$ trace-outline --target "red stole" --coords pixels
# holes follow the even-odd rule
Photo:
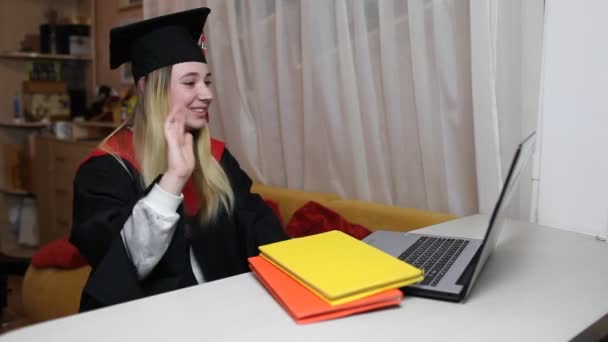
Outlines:
[[[105,145],[106,149],[97,148],[91,152],[91,154],[82,161],[81,165],[90,159],[95,157],[109,154],[110,151],[128,162],[140,172],[142,171],[136,159],[132,141],[133,137],[133,131],[126,129],[118,132],[106,141]],[[187,215],[192,216],[196,215],[200,209],[200,199],[198,195],[192,177],[186,184],[183,189],[184,201],[184,208]],[[211,153],[218,162],[221,160],[225,146],[224,142],[211,138]]]

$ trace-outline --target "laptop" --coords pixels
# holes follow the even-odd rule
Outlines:
[[[404,292],[409,295],[456,302],[461,302],[467,297],[476,279],[495,246],[505,220],[505,214],[523,169],[532,153],[536,135],[534,131],[519,144],[512,161],[502,189],[496,202],[483,239],[474,239],[444,236],[376,230],[362,241],[415,266],[425,270],[425,279],[420,283],[403,288]]]

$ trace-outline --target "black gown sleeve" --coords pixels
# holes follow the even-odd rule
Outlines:
[[[221,164],[229,179],[234,193],[235,201],[234,216],[238,227],[237,228],[242,236],[242,241],[246,256],[249,257],[259,254],[258,246],[288,239],[278,219],[272,210],[259,195],[251,192],[252,182],[250,178],[241,168],[237,161],[228,150],[225,150],[221,162]]]
[[[133,171],[131,167],[129,172],[123,168],[113,156],[108,155],[92,158],[81,166],[76,175],[74,182],[73,213],[72,228],[70,240],[80,251],[94,269],[108,252],[113,240],[121,239],[120,232],[132,212],[134,205],[142,196],[142,192],[132,177]]]
[[[152,183],[146,190],[138,184],[139,174],[127,161],[123,161],[128,170],[122,167],[113,156],[108,155],[92,158],[80,167],[74,181],[73,221],[70,239],[92,266],[92,271],[82,294],[80,311],[86,311],[100,307],[127,301],[177,288],[179,277],[173,272],[166,272],[166,278],[140,281],[135,268],[124,244],[120,233],[125,223],[130,216],[137,201],[146,195],[156,182]],[[179,251],[179,249],[169,247],[169,249]],[[179,253],[178,260],[182,259]]]

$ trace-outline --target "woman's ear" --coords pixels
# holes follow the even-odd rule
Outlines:
[[[141,76],[137,81],[137,87],[140,92],[142,92],[144,91],[145,83],[145,76]]]

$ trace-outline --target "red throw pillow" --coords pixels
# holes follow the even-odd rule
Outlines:
[[[278,204],[276,201],[268,199],[264,199],[265,203],[270,207],[278,219],[280,223],[281,227],[284,227],[284,221],[280,212]]]
[[[306,236],[334,230],[339,230],[358,239],[362,239],[372,233],[369,229],[357,224],[350,223],[339,214],[313,201],[307,203],[295,212],[285,228],[287,235],[293,238]]]
[[[31,263],[35,268],[63,268],[68,269],[77,268],[88,264],[87,260],[81,255],[77,248],[70,243],[66,237],[53,241],[43,246],[36,252],[32,258]]]

